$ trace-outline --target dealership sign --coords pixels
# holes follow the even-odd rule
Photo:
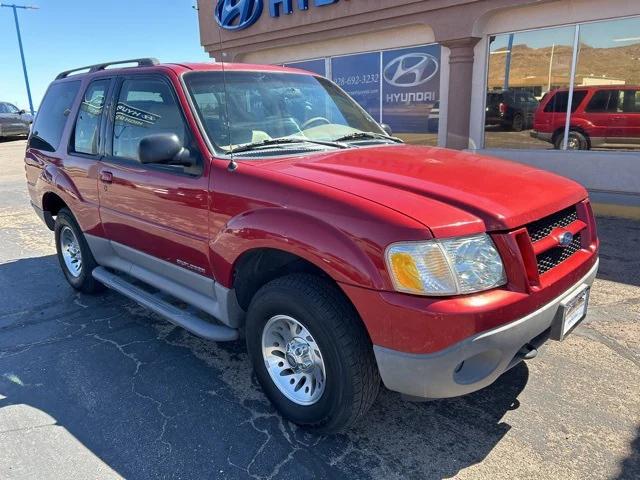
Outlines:
[[[268,5],[269,13],[271,17],[279,17],[281,13],[288,15],[294,13],[294,5],[299,10],[308,10],[310,3],[317,7],[333,4],[338,2],[338,0],[218,0],[215,10],[214,15],[217,22],[222,28],[229,30],[241,30],[250,27],[262,16],[265,1]]]

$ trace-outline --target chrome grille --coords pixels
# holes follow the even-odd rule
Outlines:
[[[536,242],[550,235],[550,234],[554,228],[565,227],[578,220],[576,205],[570,207],[555,213],[544,218],[531,223],[526,227],[532,242]]]
[[[579,233],[574,238],[571,244],[565,247],[555,247],[542,253],[537,256],[537,263],[539,274],[543,274],[566,260],[578,251],[581,247],[581,237]]]

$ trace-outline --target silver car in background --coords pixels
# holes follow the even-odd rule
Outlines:
[[[25,112],[25,110],[21,110],[12,104],[7,102],[0,102],[0,139],[2,138],[18,136],[27,136],[29,133],[33,119],[32,115]]]

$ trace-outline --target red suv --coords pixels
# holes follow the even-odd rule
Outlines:
[[[127,68],[103,64],[61,73],[48,89],[30,135],[25,159],[28,187],[35,210],[54,233],[59,262],[70,285],[86,293],[110,287],[196,335],[215,341],[235,341],[242,330],[256,375],[266,395],[287,419],[328,433],[345,427],[362,417],[374,401],[381,383],[409,397],[439,398],[463,395],[484,387],[522,360],[533,358],[548,339],[562,340],[583,318],[598,265],[596,227],[585,189],[572,181],[519,164],[443,149],[408,146],[388,135],[368,114],[331,81],[297,69],[242,64],[158,64],[154,59],[140,59]]]
[[[617,147],[636,148],[640,147],[640,86],[598,86],[596,87],[576,87],[573,93],[567,149],[585,150],[597,147]],[[569,93],[567,89],[559,89],[550,92],[545,95],[534,115],[534,129],[530,136],[552,143],[556,149],[561,149],[563,142]]]

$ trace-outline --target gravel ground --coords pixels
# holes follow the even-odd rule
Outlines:
[[[219,344],[202,341],[169,324],[113,292],[94,297],[76,293],[65,283],[54,255],[53,236],[30,209],[25,187],[22,160],[24,141],[0,142],[0,453],[0,479],[27,478],[273,478],[498,479],[640,479],[640,223],[610,218],[598,219],[602,241],[601,270],[593,289],[591,310],[585,322],[563,343],[550,342],[535,361],[519,365],[485,390],[461,398],[416,404],[404,402],[397,394],[383,390],[368,418],[346,434],[315,437],[279,418],[252,378],[242,342]]]

